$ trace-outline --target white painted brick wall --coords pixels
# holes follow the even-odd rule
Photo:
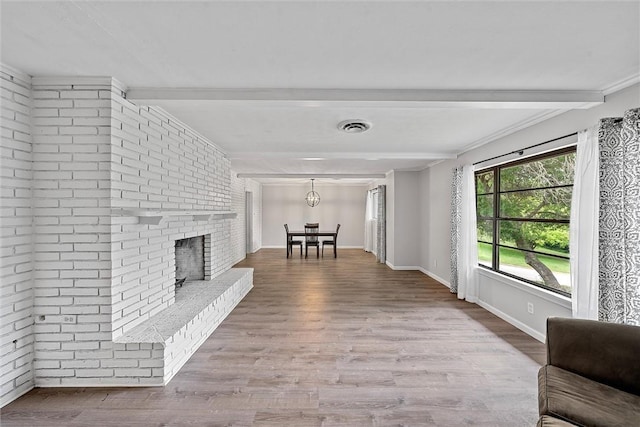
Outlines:
[[[192,216],[172,217],[156,225],[138,224],[137,218],[111,215],[116,208],[230,210],[238,208],[242,222],[244,206],[232,206],[230,162],[217,147],[158,108],[138,107],[123,98],[123,89],[110,78],[35,78],[17,85],[3,69],[2,94],[2,254],[2,331],[2,395],[4,404],[35,386],[156,384],[175,372],[175,363],[169,372],[158,360],[164,357],[164,347],[154,344],[124,345],[113,342],[123,333],[174,303],[174,240],[210,234],[207,265],[212,278],[229,269],[235,259],[230,244],[244,238],[244,228],[232,228],[233,220],[194,221]]]
[[[232,264],[242,261],[246,256],[246,239],[245,190],[245,183],[246,179],[237,177],[237,173],[231,169],[231,181],[230,185],[231,195],[231,210],[238,213],[237,217],[231,221],[231,234],[232,238],[230,244],[232,256]]]
[[[44,206],[39,206],[37,220],[45,237],[55,233],[58,239],[38,237],[38,272],[45,273],[39,281],[45,283],[46,292],[37,297],[37,315],[45,315],[45,320],[36,324],[37,342],[59,343],[59,347],[49,346],[46,357],[37,357],[43,361],[73,352],[74,363],[59,365],[58,385],[153,383],[152,376],[164,377],[164,370],[153,375],[150,367],[141,366],[141,354],[162,350],[122,348],[112,342],[124,333],[173,303],[175,276],[174,242],[178,239],[210,234],[211,244],[209,266],[213,277],[228,269],[232,261],[229,246],[231,238],[230,220],[196,221],[190,216],[169,218],[157,225],[138,224],[136,217],[111,216],[112,208],[231,210],[229,162],[218,148],[159,109],[137,106],[124,99],[118,83],[94,81],[77,84],[65,80],[64,85],[46,78],[46,85],[34,81],[35,110],[46,109],[47,113],[37,112],[38,119],[70,116],[72,122],[47,120],[37,126],[37,132],[43,140],[43,146],[60,145],[59,150],[47,149],[46,153],[70,153],[72,163],[46,156],[38,159],[42,175],[38,183],[51,181],[60,183],[42,192]],[[98,330],[49,330],[47,316],[74,313],[80,326],[98,325]],[[56,369],[46,368],[37,378],[47,385],[56,384]],[[111,366],[120,358],[137,359],[123,367]],[[57,90],[61,104],[55,103]],[[67,108],[79,114],[66,114]],[[52,197],[60,201],[58,205],[51,202]],[[50,167],[51,161],[60,163]]]
[[[100,350],[111,342],[111,307],[110,286],[111,266],[109,169],[110,165],[110,93],[113,87],[111,79],[84,79],[59,81],[37,78],[32,78],[33,110],[33,219],[35,227],[34,242],[34,337],[36,344],[35,385],[61,385],[63,378],[89,377],[99,365],[99,360],[78,357],[78,352],[88,352]]]
[[[34,353],[32,317],[33,311],[32,218],[31,206],[32,144],[30,124],[31,96],[31,78],[8,67],[2,66],[0,70],[1,110],[0,181],[0,326],[0,407],[28,391],[34,386],[33,363]]]
[[[253,201],[253,216],[252,220],[253,228],[253,240],[251,246],[253,252],[254,252],[260,249],[262,245],[262,186],[257,182],[248,178],[245,185],[246,191],[250,191],[252,193]]]
[[[260,250],[262,243],[262,189],[261,184],[254,180],[243,178],[238,178],[236,172],[231,170],[231,199],[232,211],[239,213],[237,218],[231,222],[231,231],[232,239],[230,243],[231,247],[233,263],[234,264],[242,260],[246,257],[247,248],[246,235],[246,192],[250,192],[253,202],[253,215],[251,219],[253,228],[253,239],[251,243],[252,252]]]
[[[112,206],[120,208],[206,210],[231,210],[230,173],[230,162],[217,147],[160,109],[133,105],[113,91],[112,96],[112,145],[111,196]],[[211,248],[207,265],[210,271],[205,273],[207,277],[215,277],[232,266],[232,255],[230,250],[231,220],[195,221],[191,216],[167,218],[158,225],[139,225],[136,218],[112,218],[113,243],[112,248],[113,273],[112,278],[113,321],[114,339],[174,302],[175,269],[174,240],[210,234]]]

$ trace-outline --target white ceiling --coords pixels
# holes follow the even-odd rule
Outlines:
[[[75,1],[17,2],[1,1],[1,62],[36,76],[113,76],[128,87],[128,98],[139,104],[157,104],[226,150],[236,172],[260,174],[382,174],[392,169],[419,170],[436,160],[449,157],[572,108],[588,108],[602,100],[602,92],[636,83],[640,76],[640,1],[585,1],[473,1],[374,1],[259,1],[163,1],[119,2]],[[347,119],[363,119],[374,124],[370,131],[357,135],[338,132],[337,123]]]

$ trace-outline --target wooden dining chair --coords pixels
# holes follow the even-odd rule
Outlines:
[[[302,244],[303,244],[302,240],[293,240],[293,237],[289,235],[289,231],[288,224],[284,224],[284,227],[286,231],[287,241],[287,259],[291,253],[292,256],[293,246],[295,245],[299,245],[300,247],[300,255],[302,258]]]
[[[341,224],[337,224],[336,232],[331,240],[323,240],[322,243],[322,255],[323,257],[324,249],[325,245],[328,245],[333,246],[334,254],[334,258],[337,258],[337,237]]]
[[[320,247],[320,243],[318,239],[319,224],[315,223],[316,224],[305,224],[305,259],[308,255],[308,246],[315,246],[317,253],[317,258],[319,258]]]

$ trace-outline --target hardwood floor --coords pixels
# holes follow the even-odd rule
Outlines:
[[[165,388],[108,388],[36,389],[1,410],[1,426],[297,426],[534,426],[537,419],[537,371],[545,358],[543,345],[476,305],[460,301],[445,287],[419,272],[391,270],[363,251],[339,249],[337,258],[285,258],[285,250],[264,249],[237,265],[255,268],[253,289]]]

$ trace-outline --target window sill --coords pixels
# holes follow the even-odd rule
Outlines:
[[[572,309],[571,298],[558,294],[543,288],[537,287],[528,283],[515,279],[497,272],[480,267],[477,267],[478,274],[516,288],[532,295],[546,300],[552,303],[570,310]]]

